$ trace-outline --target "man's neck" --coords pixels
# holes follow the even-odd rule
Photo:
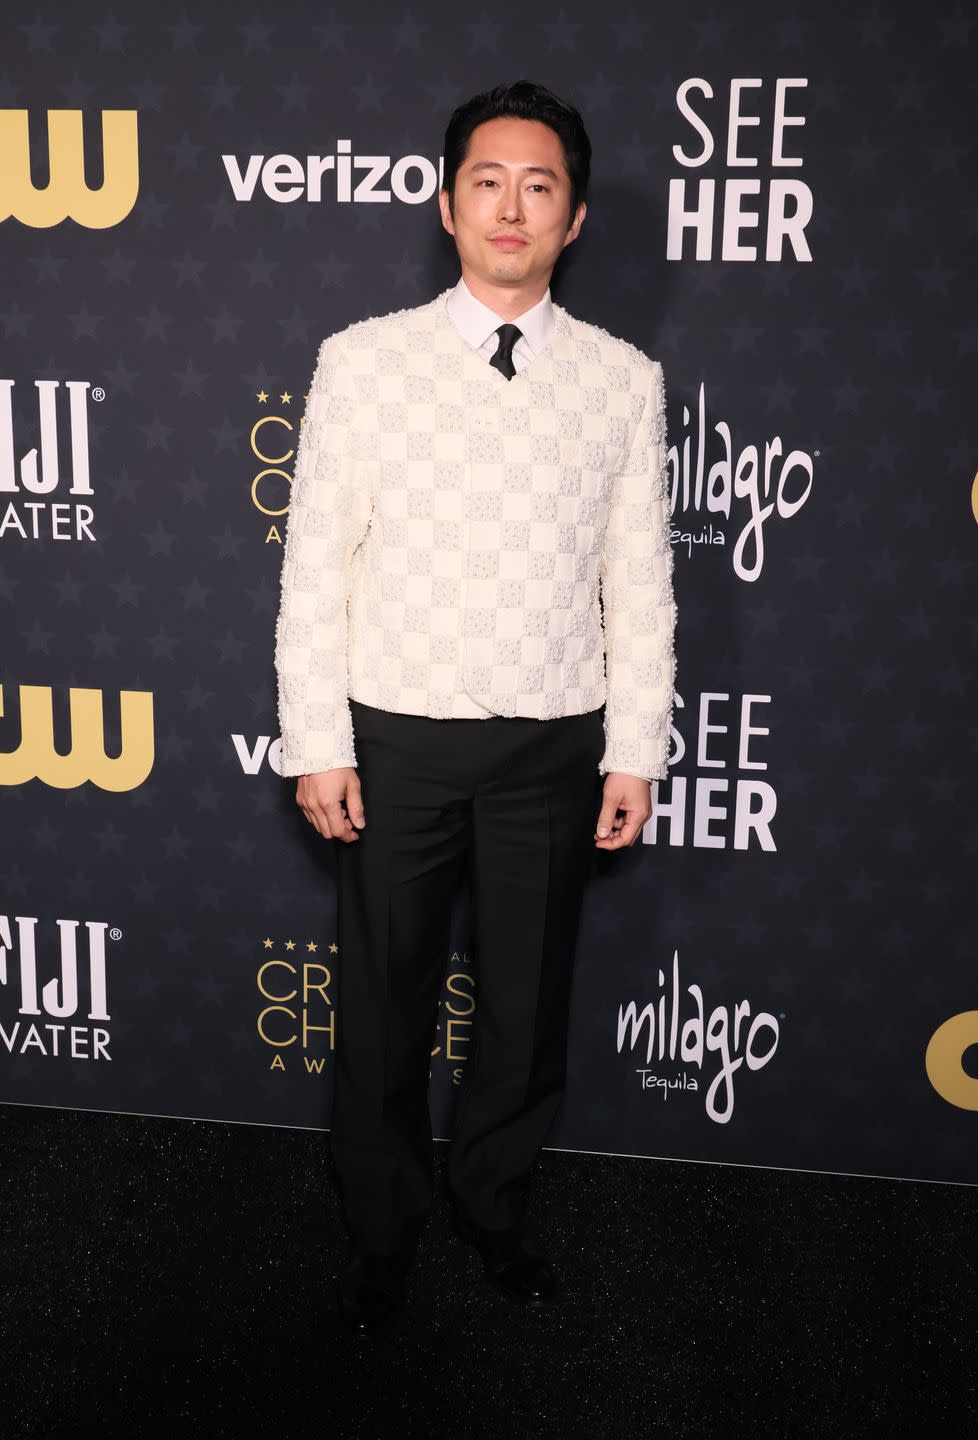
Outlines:
[[[467,272],[463,266],[462,279],[473,296],[506,321],[511,321],[525,313],[538,303],[545,296],[549,283],[549,276],[542,280],[536,279],[517,286],[495,286]]]

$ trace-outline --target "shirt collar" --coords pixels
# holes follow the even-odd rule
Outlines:
[[[504,322],[501,317],[473,295],[462,277],[449,293],[447,303],[450,316],[457,329],[473,348],[480,349]],[[552,333],[554,324],[553,306],[549,286],[543,297],[535,305],[513,320],[522,332],[523,340],[534,355],[546,345]]]

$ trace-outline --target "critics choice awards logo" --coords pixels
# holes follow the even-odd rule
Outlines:
[[[254,978],[260,1003],[256,1023],[258,1039],[271,1055],[268,1071],[286,1073],[291,1066],[309,1075],[323,1076],[336,1047],[338,1025],[342,1025],[336,971],[339,964],[339,946],[334,942],[320,950],[317,942],[277,941],[267,936],[261,943],[262,956]],[[435,1066],[447,1066],[451,1085],[460,1085],[470,1047],[476,1007],[475,982],[464,955],[452,954],[442,988],[428,1078],[432,1078]]]

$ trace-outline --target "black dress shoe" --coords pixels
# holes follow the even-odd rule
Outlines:
[[[403,1304],[406,1277],[412,1258],[411,1254],[380,1255],[361,1253],[353,1257],[339,1277],[337,1288],[338,1309],[341,1322],[347,1330],[362,1334],[380,1330],[396,1318]]]
[[[556,1278],[552,1267],[546,1258],[528,1248],[518,1227],[501,1230],[488,1230],[475,1225],[456,1212],[454,1216],[454,1226],[457,1236],[475,1247],[483,1259],[485,1274],[498,1290],[510,1298],[532,1306],[543,1306],[556,1297]]]

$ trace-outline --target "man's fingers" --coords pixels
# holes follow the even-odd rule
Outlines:
[[[305,805],[301,807],[306,820],[322,835],[323,833],[322,826],[315,812]]]
[[[652,804],[649,782],[626,774],[610,773],[605,781],[601,807],[596,826],[595,843],[598,848],[614,851],[633,844],[645,822],[650,817]],[[617,818],[620,810],[624,818]]]
[[[338,767],[334,772],[324,772],[300,777],[297,787],[296,801],[308,822],[326,839],[340,839],[347,844],[357,840],[366,824],[360,783],[354,767]]]
[[[338,838],[348,843],[359,838],[359,833],[344,814],[340,802],[326,802],[320,806],[312,804],[301,807],[306,818],[324,839]]]
[[[323,810],[329,834],[334,838],[348,841],[352,838],[351,833],[354,829],[345,816],[342,803],[338,800],[324,802]]]
[[[597,835],[602,838],[610,835],[615,820],[616,812],[620,804],[621,796],[611,797],[605,794],[597,822]]]
[[[618,850],[634,844],[651,812],[641,809],[630,811],[626,810],[624,819],[613,820],[609,833],[606,837],[599,836],[594,843],[600,848]]]
[[[361,787],[354,779],[347,788],[346,806],[349,817],[353,825],[359,829],[365,825],[365,818]]]

